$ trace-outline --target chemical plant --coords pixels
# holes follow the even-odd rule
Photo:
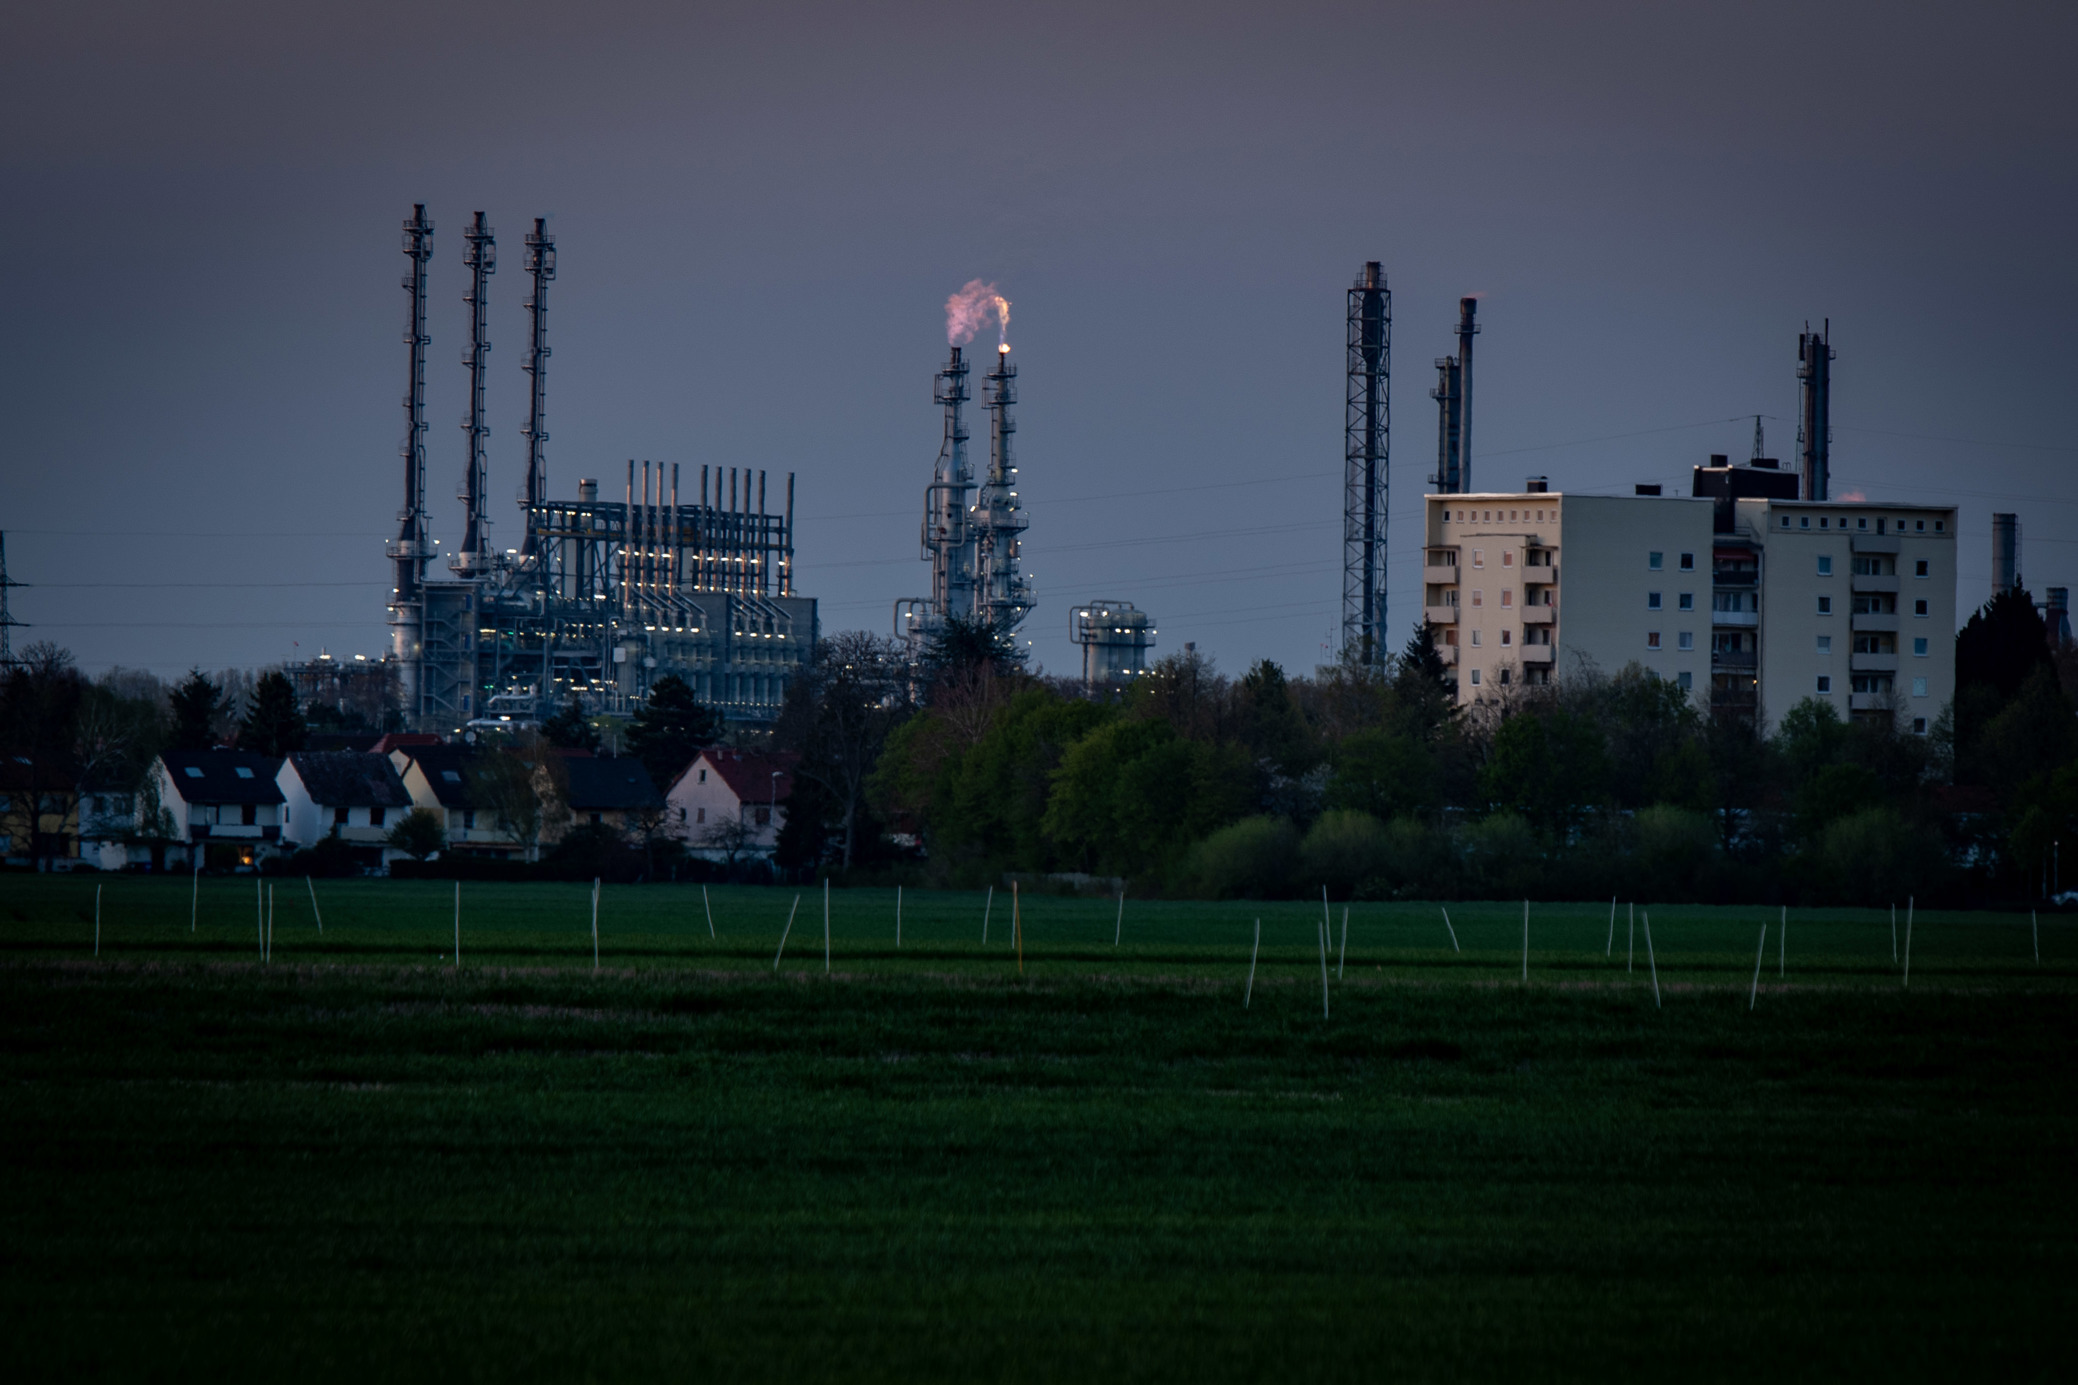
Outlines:
[[[393,570],[390,652],[405,720],[411,728],[448,731],[488,717],[533,718],[574,696],[592,711],[623,712],[642,699],[657,678],[675,674],[732,721],[766,722],[777,716],[788,677],[808,659],[817,637],[817,603],[794,592],[794,479],[786,476],[783,498],[769,496],[765,472],[701,465],[696,499],[682,493],[679,465],[628,461],[623,497],[601,500],[599,479],[580,480],[574,500],[549,497],[545,448],[548,287],[555,277],[556,247],[541,218],[525,240],[530,340],[523,366],[531,382],[520,546],[500,552],[489,541],[486,402],[488,285],[497,263],[495,237],[480,211],[464,233],[472,337],[463,359],[469,371],[468,455],[458,496],[465,508],[464,537],[443,578],[428,577],[434,546],[428,535],[425,388],[428,276],[435,231],[421,204],[404,226],[409,357],[401,530],[386,548]]]

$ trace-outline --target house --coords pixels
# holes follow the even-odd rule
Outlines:
[[[152,765],[144,798],[156,797],[162,808],[171,814],[181,853],[192,861],[199,852],[204,863],[214,868],[254,868],[265,858],[279,854],[284,798],[277,782],[281,759],[253,752],[219,749],[166,751]]]
[[[79,798],[64,785],[39,772],[38,764],[25,756],[0,756],[0,834],[5,840],[5,858],[7,865],[70,870],[79,856]]]
[[[495,813],[481,801],[470,773],[474,752],[427,737],[422,741],[401,736],[386,738],[399,744],[388,756],[415,805],[441,813],[449,853],[516,858],[524,847],[499,828]]]
[[[713,748],[701,752],[674,782],[666,798],[670,832],[684,840],[695,855],[711,860],[728,861],[748,856],[769,859],[774,853],[793,785],[794,755],[764,756],[733,749]]]
[[[606,826],[623,835],[639,834],[662,817],[665,804],[640,761],[632,758],[603,758],[586,755],[559,756],[551,771],[571,815],[558,834],[580,826]]]
[[[305,849],[328,837],[348,842],[357,861],[366,868],[384,867],[390,860],[405,854],[387,845],[387,835],[414,804],[388,756],[362,751],[293,752],[283,761],[276,777],[283,799],[283,841]]]

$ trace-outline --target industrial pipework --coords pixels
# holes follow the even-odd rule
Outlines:
[[[1820,333],[1802,332],[1799,337],[1797,376],[1801,384],[1799,445],[1804,488],[1803,500],[1829,500],[1829,400],[1830,362],[1836,355],[1829,344],[1829,318]]]
[[[1389,397],[1391,296],[1380,262],[1367,262],[1347,297],[1347,347],[1343,610],[1342,633],[1345,652],[1363,665],[1382,665],[1386,656],[1386,548],[1389,493]]]
[[[987,405],[991,415],[991,453],[988,477],[981,487],[971,517],[975,535],[975,580],[977,613],[990,621],[999,636],[1007,639],[1034,606],[1029,581],[1021,573],[1021,535],[1029,525],[1019,503],[1017,473],[1011,445],[1015,427],[1010,408],[1016,401],[1016,367],[1009,362],[1009,345],[999,345],[997,367],[985,377]]]
[[[422,652],[423,585],[430,548],[427,532],[425,496],[426,455],[425,450],[425,361],[430,339],[427,329],[427,267],[434,252],[434,223],[427,218],[424,204],[416,204],[412,217],[403,223],[403,251],[412,263],[402,285],[411,297],[405,339],[409,348],[408,388],[403,401],[407,417],[407,432],[399,451],[405,462],[404,500],[398,537],[387,545],[387,556],[393,560],[393,586],[388,613],[393,657],[399,669],[400,699],[408,717],[422,714],[419,664]]]
[[[545,427],[545,371],[551,351],[547,343],[547,284],[555,278],[555,243],[546,231],[544,218],[535,218],[533,231],[525,238],[524,268],[531,277],[531,290],[525,305],[530,321],[530,346],[523,368],[530,378],[530,399],[528,419],[521,430],[527,444],[527,462],[522,503],[530,516],[546,496],[546,467],[544,446],[549,437]],[[532,560],[538,553],[535,531],[529,523],[521,548],[522,558]]]
[[[465,262],[472,272],[471,288],[465,298],[471,309],[472,331],[470,346],[462,360],[469,370],[470,396],[468,413],[462,425],[468,437],[468,463],[458,497],[466,503],[465,535],[458,550],[450,556],[449,566],[459,577],[485,575],[493,565],[487,509],[487,440],[490,431],[485,410],[485,398],[490,342],[487,335],[488,281],[496,265],[495,237],[480,210],[465,233]]]

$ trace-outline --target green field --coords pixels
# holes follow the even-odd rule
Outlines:
[[[2024,916],[1914,912],[1908,989],[1886,911],[1791,911],[1785,956],[1773,910],[1652,908],[1658,1004],[1644,940],[1601,906],[1532,905],[1526,985],[1520,903],[1450,905],[1456,952],[1437,906],[1356,904],[1323,993],[1317,905],[1127,902],[1120,945],[1111,901],[1022,899],[1023,978],[999,890],[983,947],[981,894],[907,893],[898,950],[892,891],[834,890],[826,975],[821,893],[806,890],[778,971],[773,969],[793,891],[715,888],[710,938],[698,886],[606,887],[594,970],[589,886],[464,884],[458,968],[450,883],[318,882],[322,937],[301,880],[277,884],[272,960],[260,960],[253,880],[205,879],[193,931],[187,880],[0,877],[0,1002],[5,1008],[0,1275],[10,1359],[28,1379],[91,1374],[367,1378],[1149,1378],[2070,1376],[2078,1277],[2078,927]],[[1251,1002],[1242,1005],[1256,917],[1264,934]],[[1761,922],[1771,924],[1757,997],[1750,994]]]

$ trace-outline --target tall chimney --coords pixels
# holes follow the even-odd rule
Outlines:
[[[1459,350],[1459,460],[1458,471],[1460,492],[1471,492],[1472,487],[1473,339],[1480,329],[1474,320],[1477,302],[1472,296],[1460,299]]]
[[[1803,481],[1803,500],[1820,502],[1829,499],[1829,384],[1830,362],[1836,354],[1829,345],[1829,318],[1820,333],[1800,333],[1798,377],[1801,383],[1801,403],[1799,441]]]
[[[1992,560],[1994,593],[2018,590],[2022,585],[2020,542],[2020,526],[2017,513],[1993,513],[1992,518]]]

